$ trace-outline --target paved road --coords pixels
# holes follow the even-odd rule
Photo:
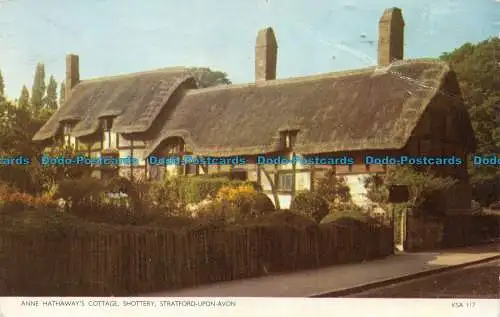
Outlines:
[[[367,291],[345,297],[353,297],[368,298],[370,297],[379,298],[383,297],[388,298],[500,298],[500,260],[497,260],[461,269],[451,271],[422,278]]]

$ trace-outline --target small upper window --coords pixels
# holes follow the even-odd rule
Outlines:
[[[107,118],[103,120],[103,130],[106,131],[111,131],[113,123],[113,119],[111,118]]]
[[[69,123],[65,123],[64,126],[64,130],[63,128],[64,132],[63,131],[64,135],[69,135],[73,129],[74,125],[75,124]]]
[[[281,133],[281,140],[282,146],[284,149],[288,149],[292,148],[295,142],[296,137],[296,133],[292,131],[284,131],[282,132]]]

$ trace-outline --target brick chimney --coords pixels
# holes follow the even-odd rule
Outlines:
[[[404,43],[404,28],[405,24],[403,18],[401,9],[393,7],[395,8],[386,9],[379,22],[379,31],[378,54],[378,65],[382,66],[386,66],[394,61],[403,59]]]
[[[78,55],[72,54],[68,54],[66,58],[66,67],[65,92],[65,96],[66,100],[69,98],[72,90],[79,82],[80,81],[79,66],[79,59]]]
[[[278,47],[274,32],[272,28],[268,27],[260,30],[257,37],[255,51],[255,79],[258,83],[258,81],[272,80],[276,79],[277,57],[277,53]]]

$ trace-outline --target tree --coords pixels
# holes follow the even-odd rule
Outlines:
[[[44,104],[49,109],[53,111],[57,109],[57,101],[58,103],[57,96],[57,83],[52,75],[51,75],[49,79],[49,82],[47,88],[47,92]]]
[[[64,104],[65,100],[65,81],[61,82],[59,96],[59,107],[60,107]]]
[[[408,207],[412,207],[416,210],[429,211],[433,208],[427,204],[440,194],[449,189],[457,183],[457,180],[451,177],[442,177],[436,176],[430,168],[424,171],[416,171],[412,166],[395,166],[390,168],[385,176],[376,175],[372,175],[366,179],[365,184],[367,191],[367,198],[383,207],[383,209],[388,209],[389,186],[394,185],[403,185],[408,186],[410,195],[409,202],[397,205],[396,210],[401,211]]]
[[[0,99],[0,157],[18,157],[33,158],[37,156],[41,151],[40,147],[32,142],[32,137],[41,126],[43,122],[33,119],[31,114],[27,108],[16,107],[13,103],[2,97]],[[39,191],[41,187],[40,179],[38,177],[38,169],[34,168],[32,164],[23,165],[17,163],[12,165],[0,164],[0,181],[8,184],[20,190],[33,193]]]
[[[500,153],[500,62],[500,38],[492,38],[476,44],[467,43],[449,53],[444,53],[439,57],[448,63],[456,73],[460,84],[465,104],[469,112],[477,142],[477,154],[482,155],[488,155]],[[469,170],[473,184],[489,181],[500,175],[500,169],[486,166],[476,167],[471,165]]]
[[[324,198],[328,203],[330,212],[336,212],[348,209],[354,208],[351,195],[349,186],[348,186],[344,177],[340,177],[335,174],[335,170],[332,169],[327,172],[326,177],[322,178],[319,182],[316,190],[320,196]]]
[[[228,77],[227,73],[212,70],[209,68],[191,68],[191,72],[192,72],[200,88],[210,87],[219,85],[223,85],[232,84]]]
[[[33,115],[37,117],[43,107],[44,98],[46,90],[45,79],[45,69],[44,64],[38,63],[36,67],[34,79],[32,88],[31,97],[31,104]]]
[[[5,94],[5,85],[1,70],[0,71],[0,96],[4,96]]]
[[[24,84],[21,91],[21,94],[17,102],[18,108],[28,111],[31,107],[30,106],[30,97],[29,92],[26,86]]]

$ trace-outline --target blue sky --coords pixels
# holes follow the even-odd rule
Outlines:
[[[65,55],[70,52],[80,55],[80,73],[82,79],[126,73],[173,66],[207,66],[227,72],[234,83],[252,82],[254,74],[254,47],[257,30],[270,25],[275,30],[279,45],[278,72],[279,78],[363,67],[375,64],[378,19],[385,8],[396,6],[402,8],[406,24],[405,57],[435,57],[466,42],[477,42],[500,34],[500,0],[252,0],[7,0],[0,0],[0,67],[6,81],[6,93],[12,99],[17,98],[23,84],[31,87],[36,62],[45,62],[47,76],[53,74],[58,82],[64,79]],[[366,40],[375,40],[374,45],[362,41],[361,34],[366,34]]]

